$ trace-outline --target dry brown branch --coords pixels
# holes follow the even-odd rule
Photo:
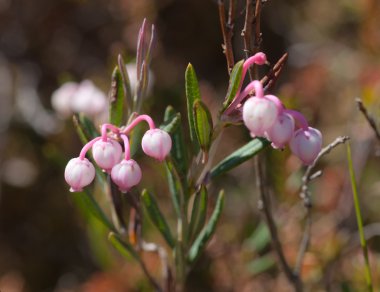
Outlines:
[[[236,4],[236,0],[230,0],[229,3],[228,17],[228,21],[226,21],[226,13],[225,9],[224,0],[218,0],[218,7],[220,23],[224,42],[222,45],[223,51],[226,57],[228,72],[231,72],[234,65],[234,57],[232,43],[233,31],[235,14]]]
[[[375,121],[373,117],[370,116],[368,112],[361,99],[360,98],[356,98],[356,101],[359,111],[361,111],[364,116],[369,124],[373,130],[375,134],[377,139],[380,141],[380,133],[378,129]]]

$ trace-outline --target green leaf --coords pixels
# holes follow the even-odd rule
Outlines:
[[[82,114],[74,114],[73,119],[74,125],[81,140],[83,144],[84,144],[93,139],[101,135],[91,120],[87,118],[84,114],[80,113]]]
[[[109,102],[109,119],[110,123],[116,126],[120,126],[123,124],[124,102],[125,102],[123,86],[123,79],[119,68],[116,66],[112,74],[111,92]]]
[[[191,217],[189,231],[189,238],[192,238],[196,236],[204,226],[206,220],[207,212],[208,194],[207,189],[205,185],[201,185],[200,189],[195,193],[195,195],[193,204]]]
[[[181,208],[184,196],[183,187],[180,178],[176,169],[173,163],[174,162],[169,159],[171,158],[168,158],[164,161],[166,161],[166,167],[167,171],[169,188],[171,193],[174,208],[178,218],[181,218],[182,216]]]
[[[229,85],[225,100],[223,104],[223,111],[228,107],[233,100],[242,82],[242,76],[244,60],[240,60],[242,61],[237,62],[233,68],[230,77]]]
[[[256,275],[266,271],[271,268],[275,266],[276,262],[275,257],[271,254],[266,254],[268,255],[264,255],[254,260],[250,263],[248,264],[247,268],[248,272],[252,275]]]
[[[185,189],[187,184],[186,176],[188,168],[188,161],[186,149],[183,134],[181,119],[182,119],[180,113],[177,113],[172,106],[168,106],[165,111],[164,120],[165,125],[173,125],[178,116],[178,126],[171,128],[172,132],[171,133],[173,145],[172,143],[171,155],[175,162],[178,167],[178,171],[181,178],[182,183]]]
[[[244,245],[252,251],[253,250],[257,252],[261,252],[265,247],[267,247],[270,242],[270,234],[269,230],[267,226],[264,222],[261,222],[256,228],[252,234],[244,243]]]
[[[172,234],[168,225],[154,197],[145,189],[142,192],[142,201],[149,216],[152,222],[158,229],[161,233],[170,247],[174,249],[175,243]]]
[[[116,229],[107,217],[101,208],[90,193],[86,190],[83,192],[77,193],[73,193],[73,196],[75,196],[75,200],[79,203],[80,207],[86,212],[90,213],[91,214],[95,217],[108,228],[111,230],[116,232]]]
[[[133,104],[132,93],[130,85],[130,80],[127,72],[125,63],[121,54],[119,54],[118,57],[118,66],[122,79],[122,81],[124,93],[126,100],[126,107],[128,110],[128,116],[131,112],[130,111],[131,108],[132,110]]]
[[[165,121],[165,123],[164,124],[160,126],[160,128],[168,133],[172,136],[176,131],[179,127],[181,122],[181,117],[180,113],[177,113],[169,119]]]
[[[214,178],[232,169],[246,161],[251,158],[257,154],[267,146],[271,143],[263,138],[255,138],[231,154],[220,162],[211,170],[210,175],[211,178]]]
[[[195,125],[195,120],[193,110],[193,105],[196,100],[200,100],[200,92],[197,77],[194,69],[192,65],[189,63],[186,70],[185,75],[185,85],[187,101],[187,107],[188,119],[190,131],[190,137],[194,147],[197,151],[197,147],[195,142],[196,138]]]
[[[196,134],[200,147],[206,155],[210,147],[213,130],[213,125],[211,115],[206,105],[200,100],[195,100],[193,106],[193,111],[195,124],[195,128]]]
[[[214,233],[222,211],[224,204],[224,191],[222,190],[219,194],[216,203],[215,208],[206,226],[202,230],[201,232],[195,240],[189,251],[188,256],[188,262],[193,263],[198,258],[203,251],[207,243]]]
[[[108,238],[108,239],[118,252],[123,256],[128,259],[131,259],[131,257],[135,259],[140,262],[141,260],[139,256],[132,246],[128,243],[122,240],[118,235],[113,232],[110,232]]]

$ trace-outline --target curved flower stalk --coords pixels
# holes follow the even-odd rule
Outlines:
[[[126,192],[141,181],[142,174],[141,170],[137,162],[130,158],[130,151],[128,135],[139,123],[144,121],[148,123],[149,129],[145,134],[142,140],[142,147],[144,152],[148,155],[160,161],[164,160],[170,152],[172,144],[171,138],[169,134],[163,130],[156,128],[154,123],[151,117],[147,115],[139,115],[128,126],[120,128],[114,125],[106,123],[101,126],[101,136],[95,138],[87,143],[82,149],[78,158],[71,159],[65,168],[65,180],[71,186],[70,191],[80,191],[92,182],[95,176],[95,169],[92,163],[85,157],[88,150],[92,149],[92,156],[97,165],[104,171],[110,174],[112,179],[122,192]],[[124,157],[122,160],[122,148],[118,140],[120,137],[124,143]]]

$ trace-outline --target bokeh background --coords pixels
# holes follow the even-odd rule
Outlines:
[[[129,60],[134,59],[138,30],[144,18],[156,25],[157,37],[151,68],[155,78],[153,92],[144,105],[144,112],[151,112],[157,121],[162,121],[164,109],[169,103],[185,115],[184,71],[189,61],[193,64],[200,80],[202,96],[215,115],[226,93],[228,82],[216,1],[206,0],[79,0],[0,0],[0,288],[1,292],[20,291],[150,291],[138,266],[120,258],[107,243],[105,230],[92,218],[83,218],[63,178],[64,166],[70,158],[76,156],[81,147],[70,118],[62,120],[51,107],[51,93],[64,82],[90,79],[107,94],[110,88],[110,76],[120,52]],[[350,1],[266,0],[262,16],[263,50],[272,64],[284,53],[289,51],[289,60],[272,92],[305,114],[312,125],[322,130],[325,146],[339,135],[350,135],[369,245],[375,287],[379,287],[380,236],[380,217],[379,142],[355,106],[354,97],[361,97],[375,119],[379,116],[380,72],[380,2],[375,0]],[[253,162],[249,161],[216,182],[210,190],[215,196],[220,188],[225,188],[227,201],[217,233],[190,276],[188,291],[292,291],[276,263],[257,203],[258,199],[254,184]],[[363,265],[349,184],[344,147],[337,147],[317,166],[323,170],[323,176],[312,183],[313,212],[312,240],[301,274],[310,291],[363,291],[365,282]],[[303,169],[298,160],[287,151],[281,152],[269,149],[266,152],[273,195],[273,211],[288,260],[294,265],[304,223],[304,208],[298,196]],[[155,189],[168,216],[173,215],[166,186],[162,186],[163,168],[147,159],[141,162],[147,178],[141,184]],[[227,130],[217,154],[217,161],[250,139],[242,126]],[[241,31],[244,19],[244,2],[239,0],[234,39],[235,59],[243,57]],[[163,242],[146,224],[144,232],[152,241]],[[157,259],[147,257],[149,268],[158,269]]]

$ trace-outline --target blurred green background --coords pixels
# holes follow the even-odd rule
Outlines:
[[[81,145],[70,120],[60,120],[50,106],[51,93],[65,81],[90,79],[106,93],[110,88],[110,77],[120,52],[129,60],[134,59],[138,30],[144,18],[156,25],[157,37],[151,68],[155,76],[154,91],[144,105],[144,112],[151,112],[156,121],[161,123],[166,105],[171,104],[185,115],[184,72],[188,62],[192,63],[198,74],[203,99],[216,115],[228,87],[228,76],[221,46],[222,41],[216,0],[112,0],[108,1],[42,0],[0,0],[0,291],[150,291],[139,268],[134,262],[126,263],[108,246],[105,231],[93,219],[81,217],[63,177],[64,167],[68,160],[79,153]],[[340,134],[351,136],[370,253],[375,286],[379,288],[380,234],[380,214],[379,145],[369,127],[356,108],[354,98],[360,96],[373,116],[378,118],[380,98],[380,2],[376,0],[349,1],[305,0],[268,1],[264,3],[262,16],[263,50],[272,64],[284,53],[289,51],[289,59],[272,93],[283,99],[286,104],[303,112],[312,125],[322,130],[325,146]],[[207,251],[191,274],[188,285],[190,291],[292,291],[286,279],[276,266],[257,204],[258,199],[253,180],[253,164],[251,160],[222,178],[210,189],[214,196],[221,187],[226,189],[226,204],[221,223]],[[325,174],[312,184],[313,198],[313,224],[311,245],[306,255],[302,275],[310,291],[363,291],[364,284],[363,261],[359,247],[346,164],[344,147],[338,147],[318,165]],[[298,195],[303,170],[298,160],[289,153],[267,149],[268,170],[273,188],[273,206],[286,256],[294,265],[303,228],[304,209]],[[173,215],[166,186],[162,186],[163,168],[146,158],[142,163],[145,178],[141,186],[155,188],[167,214]],[[228,129],[217,155],[217,161],[250,139],[242,126]],[[243,57],[241,31],[244,19],[244,1],[238,1],[234,46],[236,61]],[[153,241],[163,242],[150,228],[148,222],[144,232]],[[146,258],[151,269],[159,269],[157,259]]]

